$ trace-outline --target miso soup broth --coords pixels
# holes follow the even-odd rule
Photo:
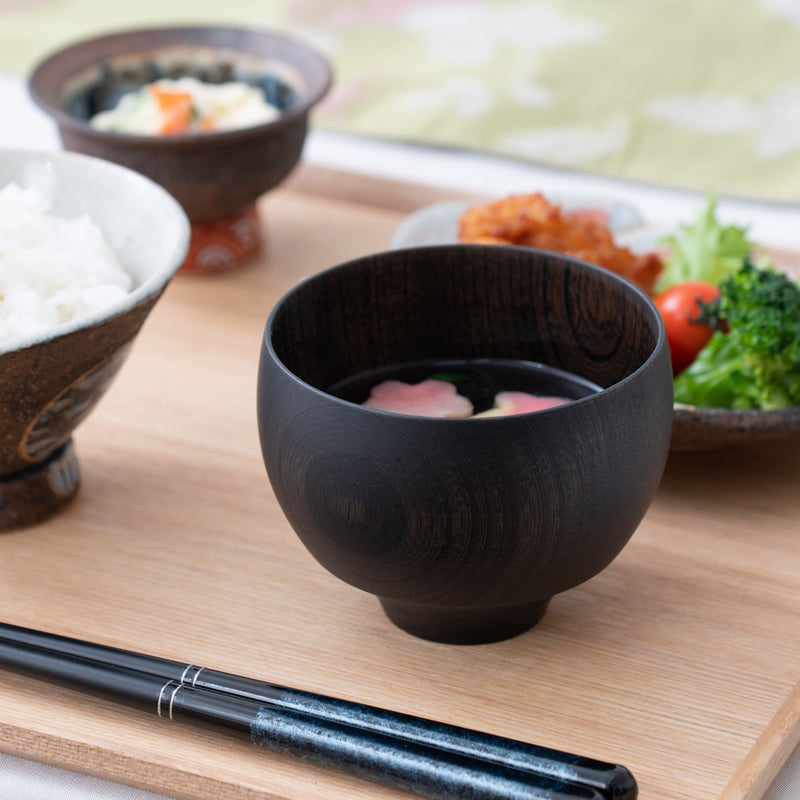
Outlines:
[[[485,358],[452,360],[436,359],[402,363],[363,371],[338,382],[327,389],[330,394],[353,403],[364,404],[374,388],[388,381],[398,381],[408,384],[417,384],[431,379],[451,383],[459,394],[471,402],[474,415],[491,411],[495,406],[495,398],[502,393],[519,392],[546,398],[564,398],[569,401],[579,399],[600,391],[601,387],[588,380],[568,372],[537,362],[514,359]]]

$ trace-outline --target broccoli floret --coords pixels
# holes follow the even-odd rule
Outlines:
[[[800,285],[769,266],[756,266],[746,259],[740,270],[720,284],[719,316],[724,322],[723,329],[717,330],[691,366],[675,379],[675,401],[696,405],[741,409],[774,409],[800,403]]]

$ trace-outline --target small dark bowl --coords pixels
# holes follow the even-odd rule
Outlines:
[[[0,189],[13,182],[23,186],[35,186],[52,198],[51,215],[69,219],[86,215],[99,227],[122,267],[133,277],[133,288],[124,298],[99,312],[0,344],[0,531],[23,528],[43,521],[74,498],[79,486],[79,470],[71,435],[101,399],[127,357],[141,326],[179,267],[187,251],[190,224],[178,203],[161,187],[137,173],[108,162],[73,153],[35,153],[23,151],[0,151]]]
[[[297,166],[306,135],[310,109],[328,92],[332,73],[324,58],[302,42],[264,31],[226,27],[199,27],[144,28],[82,41],[50,55],[35,68],[28,83],[34,101],[57,122],[64,148],[107,159],[141,172],[165,187],[181,204],[192,222],[207,222],[239,214],[263,194],[277,185]],[[188,74],[213,83],[239,79],[263,87],[268,100],[275,102],[283,111],[276,121],[238,130],[161,137],[120,134],[97,130],[88,123],[93,114],[114,106],[120,95],[163,77],[178,77]]]
[[[269,479],[289,522],[312,555],[335,576],[378,597],[391,621],[410,633],[443,643],[493,642],[518,634],[539,622],[552,596],[586,581],[612,562],[637,528],[657,489],[668,452],[673,410],[670,360],[661,318],[651,301],[637,288],[612,273],[565,256],[525,248],[459,245],[390,251],[346,263],[305,280],[280,300],[268,319],[261,353],[257,410],[262,451]],[[328,388],[343,379],[380,366],[426,359],[496,358],[533,360],[573,373],[599,385],[601,390],[565,406],[542,412],[495,418],[435,419],[379,411],[332,396]]]

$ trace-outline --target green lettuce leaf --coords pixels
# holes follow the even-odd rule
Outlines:
[[[716,218],[716,196],[709,195],[706,207],[694,223],[681,225],[679,234],[666,237],[663,241],[671,251],[659,280],[658,291],[662,291],[672,285],[689,280],[703,281],[716,285],[737,271],[754,246],[747,236],[747,229],[732,225],[722,226]]]

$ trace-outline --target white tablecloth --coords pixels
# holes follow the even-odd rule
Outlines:
[[[0,753],[0,800],[166,800],[166,796],[156,794],[73,771],[58,768],[45,764]]]
[[[637,208],[645,218],[667,228],[694,218],[704,198],[700,195],[538,167],[467,153],[451,152],[329,134],[311,130],[304,153],[304,161],[322,166],[494,196],[541,190],[548,193],[625,201]],[[28,760],[0,754],[0,800],[165,800],[162,796]],[[22,79],[0,75],[0,107],[3,111],[0,133],[0,148],[52,150],[60,147],[55,127],[30,101]],[[726,222],[748,225],[752,239],[780,247],[800,249],[800,229],[797,208],[720,198],[717,215]],[[800,746],[776,779],[764,800],[800,800]]]

